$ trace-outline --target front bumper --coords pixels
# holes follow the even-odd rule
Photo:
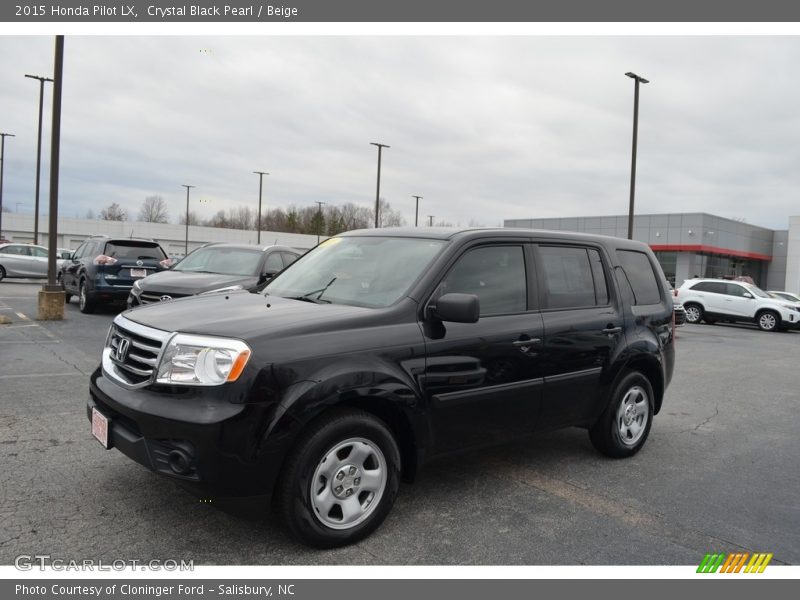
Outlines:
[[[181,481],[200,493],[221,496],[243,496],[271,493],[286,451],[285,437],[277,434],[267,439],[266,433],[278,407],[277,403],[235,404],[220,396],[218,388],[166,388],[159,391],[150,388],[126,390],[104,376],[99,367],[91,376],[87,415],[91,421],[93,407],[109,419],[109,445],[150,470]]]

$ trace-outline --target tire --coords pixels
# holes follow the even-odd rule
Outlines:
[[[375,530],[390,512],[399,488],[400,472],[400,454],[392,433],[383,422],[366,412],[347,409],[334,411],[322,417],[300,436],[282,472],[276,491],[275,502],[278,513],[292,535],[301,542],[319,548],[330,548],[347,545],[363,539]],[[363,481],[368,477],[369,483]]]
[[[639,371],[631,371],[622,376],[612,391],[608,407],[588,432],[592,444],[599,452],[614,458],[625,458],[636,454],[646,442],[652,423],[654,408],[654,396],[652,387],[648,379]]]
[[[704,323],[709,324],[707,325],[712,325],[716,324],[717,321],[715,319],[707,318],[707,317],[703,319]]]
[[[684,309],[686,312],[686,323],[696,324],[700,322],[703,318],[703,309],[700,305],[692,303],[693,304],[685,304]]]
[[[5,278],[6,274],[6,273],[5,269],[1,266],[0,267],[0,281],[1,281]]]
[[[781,318],[779,314],[774,311],[768,310],[764,310],[756,315],[756,324],[760,330],[770,332],[777,331],[781,325]]]
[[[81,281],[79,285],[79,307],[81,312],[85,314],[92,314],[96,307],[95,302],[89,295],[85,281]]]

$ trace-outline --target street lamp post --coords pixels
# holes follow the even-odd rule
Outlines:
[[[434,215],[428,215],[429,221],[429,227],[432,227],[433,225],[433,223]]]
[[[34,219],[34,243],[38,245],[39,204],[40,194],[40,179],[41,159],[42,137],[43,107],[43,91],[45,82],[53,82],[53,79],[41,76],[37,76],[26,74],[25,77],[38,80],[40,84],[38,124],[37,154],[36,171],[35,196]]]
[[[423,198],[423,197],[415,195],[411,196],[416,199],[415,220],[415,227],[418,227],[418,224],[419,200]]]
[[[254,174],[259,174],[259,199],[257,221],[257,244],[260,244],[261,225],[262,205],[263,175],[270,175],[266,172],[257,171],[253,171]]]
[[[181,186],[186,188],[186,207],[185,230],[185,255],[188,255],[189,217],[189,207],[190,189],[197,186],[191,185],[182,184]]]
[[[2,209],[3,187],[4,160],[4,143],[6,137],[15,137],[15,134],[4,133],[0,133],[0,238],[2,231]]]
[[[380,143],[376,143],[374,142],[369,144],[376,146],[378,149],[377,180],[376,198],[375,205],[375,228],[379,228],[379,208],[380,186],[381,168],[382,148],[390,148],[390,146]]]
[[[638,117],[639,95],[639,89],[640,83],[645,84],[650,82],[648,80],[631,72],[627,72],[625,75],[635,80],[634,105],[631,170],[630,194],[628,220],[628,228],[627,235],[628,239],[633,239],[634,206],[635,190],[636,169],[638,134]]]
[[[327,203],[320,201],[315,201],[318,205],[318,210],[317,221],[318,219],[317,228],[317,245],[320,241],[321,225],[322,221],[321,214],[321,206]]]

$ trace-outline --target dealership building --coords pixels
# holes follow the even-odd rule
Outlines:
[[[655,253],[668,279],[677,286],[690,277],[722,277],[751,276],[756,284],[765,289],[800,292],[800,217],[790,217],[788,230],[773,230],[705,213],[675,213],[670,214],[636,215],[634,219],[633,235],[634,239],[647,243]],[[503,226],[552,230],[573,231],[627,238],[628,216],[623,216],[515,219],[505,220]]]

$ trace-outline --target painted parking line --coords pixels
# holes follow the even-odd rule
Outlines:
[[[15,313],[21,320],[26,321],[30,321],[30,318],[28,317],[23,313],[15,311]]]

